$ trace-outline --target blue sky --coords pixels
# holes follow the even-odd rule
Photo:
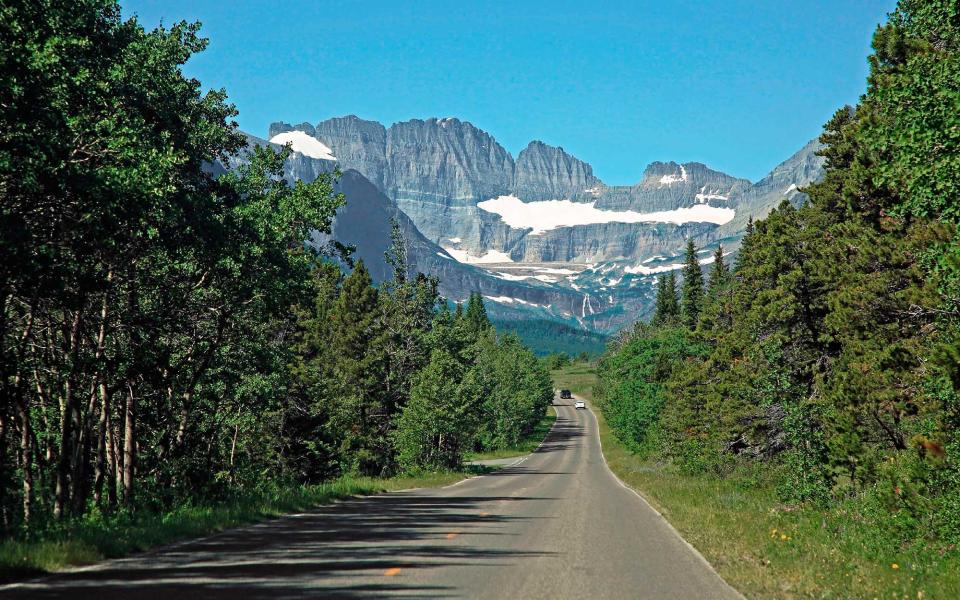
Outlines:
[[[271,121],[312,122],[351,113],[388,124],[412,118],[456,116],[489,132],[515,156],[533,138],[561,147],[593,165],[596,174],[609,185],[638,182],[646,164],[655,160],[698,161],[731,174],[756,180],[819,133],[823,123],[844,103],[855,103],[864,89],[871,34],[895,5],[895,0],[734,0],[601,2],[599,8],[582,1],[553,0],[530,2],[395,1],[333,2],[294,0],[278,2],[175,0],[121,0],[125,16],[136,14],[147,28],[180,20],[200,20],[211,46],[187,64],[185,71],[208,87],[224,87],[238,108],[240,128],[263,137]]]

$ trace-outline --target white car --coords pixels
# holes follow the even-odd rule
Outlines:
[[[575,403],[575,409],[586,409],[585,401],[581,400],[577,400]]]

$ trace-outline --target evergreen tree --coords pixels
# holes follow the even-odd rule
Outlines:
[[[714,261],[711,269],[708,287],[708,292],[711,296],[715,296],[721,288],[725,286],[729,280],[729,271],[725,263],[722,245],[718,245],[718,247],[714,254]]]
[[[674,323],[679,316],[679,300],[677,290],[675,273],[671,272],[658,278],[657,293],[655,304],[655,312],[652,323],[659,326]]]
[[[482,296],[479,292],[471,292],[464,314],[465,323],[468,334],[475,340],[480,338],[485,332],[489,330],[492,326],[485,308]]]
[[[378,290],[373,287],[371,277],[362,260],[356,263],[354,271],[345,279],[339,295],[331,310],[331,376],[333,380],[330,401],[331,428],[339,437],[339,452],[344,470],[374,475],[382,474],[389,469],[391,456],[388,442],[383,436],[387,429],[389,415],[383,410],[385,370],[383,348],[375,344],[382,343],[378,296]]]
[[[685,265],[682,272],[683,276],[681,299],[681,316],[683,324],[692,330],[696,328],[703,302],[704,293],[702,269],[697,258],[697,252],[696,247],[692,239],[688,239],[685,258]]]

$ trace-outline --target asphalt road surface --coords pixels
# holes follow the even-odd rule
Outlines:
[[[440,489],[424,489],[360,498],[128,558],[1,589],[1,598],[204,598],[370,598],[399,596],[515,599],[624,598],[722,599],[739,597],[657,513],[613,476],[602,459],[595,418],[590,410],[574,410],[572,400],[557,400],[558,421],[538,451],[499,471]]]

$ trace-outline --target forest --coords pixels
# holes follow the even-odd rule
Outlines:
[[[845,519],[871,524],[876,556],[910,547],[917,555],[936,556],[955,552],[960,539],[960,239],[960,13],[955,2],[902,0],[874,36],[867,89],[856,107],[841,107],[823,129],[826,178],[804,189],[806,200],[797,206],[787,202],[750,226],[733,263],[721,248],[704,274],[691,241],[681,277],[666,275],[659,278],[655,317],[618,336],[599,362],[596,399],[615,435],[635,452],[684,473],[754,482],[774,482],[783,506],[821,511],[840,506]]]
[[[238,168],[213,176],[247,147],[225,90],[202,91],[201,82],[185,77],[180,67],[207,44],[195,22],[145,30],[134,18],[122,20],[118,3],[106,0],[6,2],[0,9],[0,364],[0,531],[22,539],[78,521],[89,523],[124,515],[157,514],[177,506],[210,504],[261,489],[330,481],[345,475],[383,476],[460,468],[465,453],[510,447],[541,421],[553,394],[548,372],[516,336],[495,333],[478,293],[456,307],[437,293],[438,282],[407,264],[405,241],[396,228],[388,259],[395,270],[391,280],[375,286],[362,262],[307,243],[316,232],[329,234],[337,209],[350,199],[334,192],[335,172],[309,183],[284,181],[283,164],[291,149],[254,148]]]

